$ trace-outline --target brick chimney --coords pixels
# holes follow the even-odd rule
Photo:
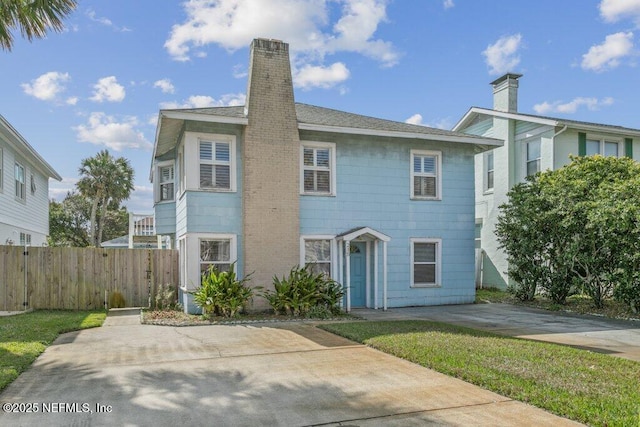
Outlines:
[[[250,62],[246,103],[246,112],[248,119],[243,142],[243,181],[242,185],[243,221],[242,252],[244,256],[244,274],[253,273],[251,285],[271,288],[273,275],[282,276],[300,262],[299,190],[300,142],[295,107],[288,44],[278,40],[254,39],[251,45]],[[254,303],[260,303],[261,299],[256,299]]]
[[[491,82],[493,89],[494,104],[493,109],[498,111],[514,113],[517,113],[518,80],[522,75],[522,74],[508,73]]]

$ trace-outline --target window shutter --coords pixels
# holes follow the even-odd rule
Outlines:
[[[632,138],[625,138],[625,156],[631,158],[633,158],[633,142]]]
[[[579,132],[578,135],[579,150],[578,151],[579,156],[585,156],[586,154],[586,133]]]

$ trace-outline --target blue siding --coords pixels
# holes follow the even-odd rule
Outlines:
[[[241,214],[241,193],[220,193],[200,191],[187,191],[185,194],[186,206],[186,215],[187,231],[190,233],[229,233],[240,234],[242,229]]]
[[[156,232],[159,234],[172,234],[176,232],[176,205],[175,201],[170,203],[159,203],[155,205],[155,222]]]
[[[474,275],[474,190],[473,147],[459,144],[386,141],[370,141],[354,139],[347,142],[337,142],[337,197],[300,196],[301,234],[339,234],[354,227],[368,226],[391,237],[388,247],[388,306],[451,304],[472,302],[475,296]],[[437,150],[442,152],[442,201],[410,200],[410,153],[411,149]],[[442,239],[442,288],[410,288],[410,239],[412,238],[429,237]]]

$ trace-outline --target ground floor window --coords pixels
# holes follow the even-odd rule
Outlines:
[[[30,246],[31,244],[31,234],[21,232],[20,235],[20,245],[23,246]]]
[[[314,272],[322,272],[331,277],[331,239],[318,239],[308,238],[303,240],[303,258],[305,266],[310,266]]]
[[[436,239],[416,238],[411,240],[411,264],[412,268],[411,275],[411,282],[412,286],[440,286],[441,256],[441,239]]]
[[[219,271],[229,271],[232,262],[231,255],[231,239],[208,239],[202,238],[200,241],[200,272],[201,274],[207,271],[210,267],[214,267]]]

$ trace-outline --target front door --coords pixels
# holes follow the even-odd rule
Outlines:
[[[351,297],[351,307],[364,307],[366,303],[366,244],[363,242],[351,242],[350,247],[350,275]]]

